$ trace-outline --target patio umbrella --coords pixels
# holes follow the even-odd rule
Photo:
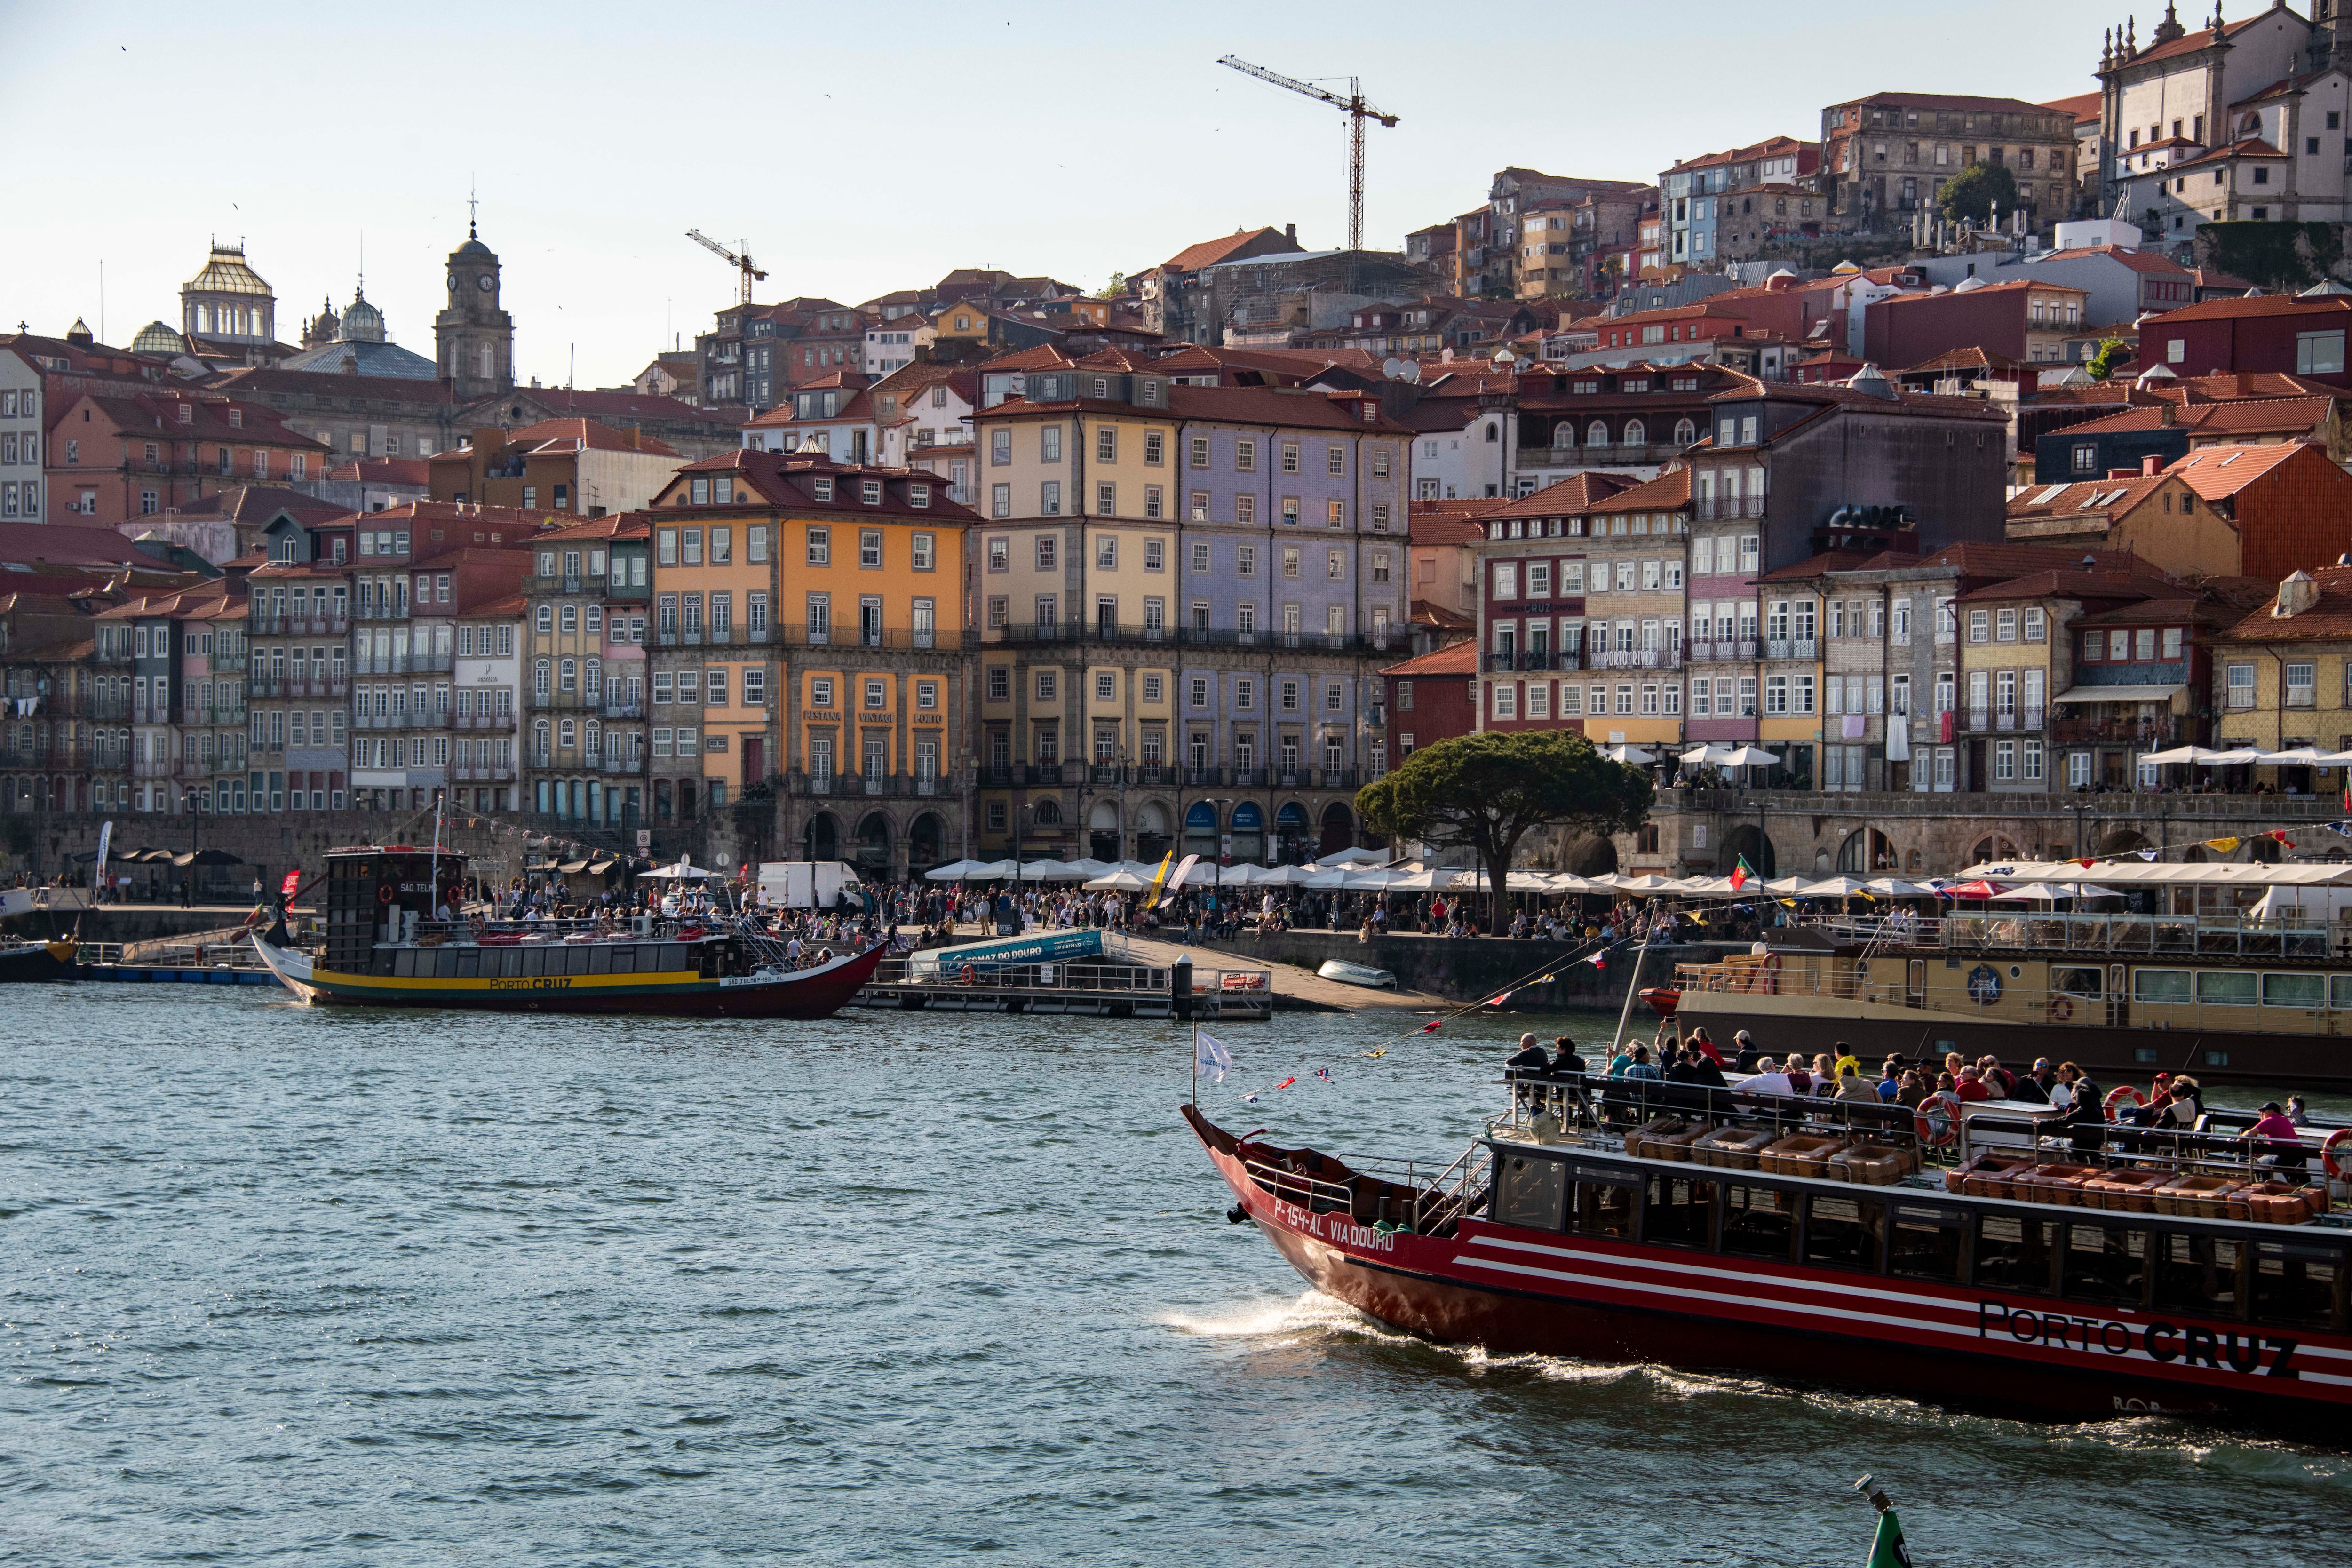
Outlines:
[[[1768,766],[1780,765],[1781,760],[1768,751],[1750,745],[1743,744],[1721,759],[1718,765],[1734,766]]]
[[[1992,895],[1992,901],[2023,901],[2050,902],[2063,898],[2122,897],[2116,889],[2087,883],[2067,884],[2035,883],[2011,888]]]
[[[1389,852],[1378,849],[1353,847],[1318,858],[1313,864],[1318,867],[1386,866],[1392,858]]]
[[[1731,755],[1733,748],[1716,743],[1711,743],[1680,753],[1679,760],[1685,763],[1698,764],[1721,764]]]
[[[1875,879],[1864,885],[1873,892],[1886,897],[1936,897],[1936,889],[1890,877]]]
[[[1097,877],[1086,882],[1083,886],[1091,891],[1100,889],[1128,891],[1142,890],[1151,886],[1149,879],[1121,868]]]
[[[2221,753],[2210,749],[2190,744],[2185,744],[2167,751],[2144,754],[2139,760],[2143,763],[2161,765],[2203,762]]]
[[[1943,889],[1943,897],[1958,900],[1990,900],[1998,890],[1991,883],[1980,879],[1952,885]]]
[[[2202,766],[2223,766],[2258,763],[2264,754],[2251,746],[2227,751],[2210,752],[2197,760]]]
[[[1118,868],[1115,863],[1103,861],[1090,858],[1080,858],[1067,863],[1074,869],[1081,872],[1087,878],[1100,877]]]
[[[1020,874],[1024,881],[1058,881],[1085,879],[1085,875],[1069,863],[1051,858],[1043,858],[1022,864]]]
[[[983,863],[966,858],[960,859],[933,868],[924,874],[927,879],[942,880],[962,879],[973,874],[973,868]]]
[[[1792,875],[1772,880],[1764,881],[1759,885],[1764,892],[1785,897],[1803,896],[1804,889],[1804,879]]]
[[[1285,865],[1272,868],[1257,879],[1259,884],[1265,885],[1306,887],[1320,874],[1313,868],[1291,865]]]
[[[208,847],[191,852],[185,852],[171,857],[172,864],[182,868],[195,867],[216,867],[246,864],[239,858],[223,849]]]
[[[2279,752],[2259,753],[2255,760],[2259,765],[2298,766],[2323,766],[2328,763],[2329,754],[2321,752],[2310,745]]]
[[[1848,898],[1872,889],[1869,883],[1851,877],[1842,876],[1805,884],[1801,889],[1800,897]]]
[[[673,865],[660,868],[645,873],[647,878],[657,879],[706,879],[717,874],[709,870],[693,867],[688,859],[683,858]],[[539,868],[554,869],[561,868],[551,865]]]
[[[1685,896],[1700,897],[1735,896],[1745,892],[1745,884],[1740,888],[1734,888],[1727,875],[1711,879],[1692,879],[1685,884]]]
[[[1211,880],[1231,887],[1249,886],[1263,881],[1269,874],[1268,868],[1253,863],[1241,863],[1222,868],[1221,872],[1213,870]],[[1188,887],[1192,879],[1188,878]]]
[[[1602,754],[1610,760],[1617,763],[1642,765],[1653,763],[1657,760],[1654,753],[1638,747],[1625,744],[1619,744],[1605,748]]]

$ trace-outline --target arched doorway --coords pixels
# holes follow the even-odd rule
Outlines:
[[[2101,841],[2098,853],[2105,855],[2116,855],[2151,847],[2147,839],[2137,830],[2126,828],[2110,832]],[[2255,839],[2256,844],[2270,843],[2275,858],[2276,843],[2273,840]]]
[[[890,829],[887,818],[881,812],[871,812],[860,821],[853,859],[862,879],[882,880],[890,877]]]
[[[1184,848],[1186,854],[1199,856],[1205,861],[1213,861],[1217,858],[1219,819],[1215,805],[1207,800],[1195,802],[1185,813]]]
[[[840,859],[838,824],[829,813],[819,812],[809,820],[804,834],[807,848],[807,858],[819,861]]]
[[[1307,819],[1305,808],[1299,803],[1292,802],[1280,806],[1276,818],[1276,834],[1272,864],[1301,864],[1306,858]]]
[[[1232,853],[1234,863],[1260,863],[1265,853],[1265,819],[1263,810],[1254,802],[1243,802],[1234,807],[1232,816]]]
[[[943,826],[938,815],[927,812],[919,816],[910,826],[908,836],[908,868],[910,875],[919,875],[943,862]]]
[[[1322,815],[1318,857],[1328,856],[1349,848],[1352,844],[1354,834],[1354,819],[1349,807],[1335,801],[1327,806]]]
[[[1171,845],[1168,814],[1158,802],[1146,802],[1138,808],[1136,815],[1135,853],[1138,860],[1156,862],[1166,856]]]
[[[1115,863],[1121,859],[1121,825],[1118,803],[1110,798],[1096,801],[1088,815],[1088,855],[1097,860]]]
[[[1970,851],[1969,863],[1972,865],[1999,860],[2005,861],[2023,858],[2015,844],[2004,836],[1996,834],[1979,839]]]
[[[1839,848],[1835,864],[1837,872],[1867,879],[1895,868],[1897,862],[1889,839],[1885,834],[1874,828],[1862,828],[1848,836]]]
[[[1742,858],[1752,874],[1767,879],[1778,876],[1777,858],[1769,838],[1754,824],[1743,824],[1727,833],[1719,856],[1719,869],[1727,876]]]
[[[1563,868],[1574,875],[1590,877],[1613,872],[1619,868],[1615,842],[1607,837],[1595,834],[1584,834],[1570,841],[1562,854]]]

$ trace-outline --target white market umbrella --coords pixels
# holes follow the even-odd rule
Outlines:
[[[1685,884],[1685,892],[1687,897],[1713,897],[1742,895],[1751,883],[1743,883],[1740,888],[1733,888],[1727,875],[1711,879],[1693,879]]]
[[[1593,890],[1613,893],[1623,888],[1629,879],[1615,872],[1598,875],[1586,879]]]
[[[1019,870],[1023,880],[1042,882],[1084,880],[1087,873],[1083,872],[1069,863],[1049,858],[1024,863]]]
[[[1375,868],[1346,872],[1341,886],[1350,890],[1385,891],[1398,888],[1416,873],[1397,868]]]
[[[1150,879],[1122,868],[1114,870],[1087,881],[1083,886],[1089,890],[1108,890],[1134,891],[1147,889],[1150,885]]]
[[[982,880],[1003,880],[1012,879],[1017,863],[1008,858],[989,862],[971,861],[966,863],[967,868],[964,874],[967,879]]]
[[[2228,751],[2210,752],[2197,760],[2202,766],[2222,766],[2258,763],[2264,754],[2254,748],[2247,747]]]
[[[1103,861],[1088,858],[1081,858],[1067,863],[1071,868],[1088,878],[1099,877],[1119,868],[1117,863]]]
[[[962,879],[974,875],[984,863],[966,858],[961,859],[935,868],[925,873],[926,879],[945,880]]]
[[[641,874],[647,879],[681,880],[695,879],[706,879],[719,873],[693,867],[688,859],[682,859],[673,865],[654,869]]]
[[[2301,766],[2324,766],[2328,764],[2329,754],[2320,752],[2315,747],[2306,746],[2278,752],[2259,753],[2255,760],[2260,765]]]
[[[2191,744],[2185,744],[2167,751],[2144,754],[2138,759],[2142,763],[2165,765],[2204,762],[2221,753],[2213,750]]]
[[[1800,897],[1848,898],[1863,892],[1871,890],[1867,882],[1843,875],[1806,884],[1800,889]]]
[[[1636,765],[1645,765],[1654,763],[1657,759],[1654,753],[1635,746],[1625,744],[1620,744],[1605,748],[1602,754],[1610,760],[1617,763]]]
[[[1318,867],[1385,866],[1392,858],[1389,852],[1378,849],[1352,847],[1316,859],[1313,864]]]
[[[1653,874],[1622,879],[1618,885],[1618,891],[1637,896],[1649,897],[1672,895],[1687,891],[1687,885],[1681,880]]]
[[[1715,743],[1709,743],[1680,754],[1679,761],[1693,764],[1722,764],[1732,753],[1733,748]]]
[[[1784,897],[1802,896],[1804,885],[1804,879],[1792,875],[1776,879],[1761,882],[1759,886],[1762,891]]]
[[[1781,759],[1768,751],[1750,745],[1743,744],[1722,758],[1717,765],[1735,766],[1768,766],[1780,765]]]
[[[2063,898],[2122,897],[2116,889],[2087,883],[2063,884],[2035,883],[2011,888],[1991,895],[1990,901],[2020,901],[2050,902]]]
[[[1902,879],[1889,877],[1874,879],[1864,885],[1871,891],[1883,897],[1924,898],[1937,896],[1934,889]]]
[[[1266,885],[1305,888],[1316,880],[1319,873],[1310,867],[1285,865],[1271,868],[1257,879],[1257,885]]]

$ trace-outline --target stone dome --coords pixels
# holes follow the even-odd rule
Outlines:
[[[383,312],[364,299],[363,291],[355,291],[354,300],[341,315],[338,340],[379,342],[389,341]]]

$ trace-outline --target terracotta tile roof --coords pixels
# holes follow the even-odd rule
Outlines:
[[[1889,105],[1927,110],[1989,112],[2033,111],[2048,107],[2011,98],[1884,91],[1845,101],[1838,107]]]
[[[2159,592],[2179,587],[2177,581],[2139,562],[2135,571],[2084,570],[2078,566],[2049,569],[1964,592],[1958,595],[1959,602],[2071,597],[2147,599]]]
[[[1851,551],[1835,551],[1818,553],[1805,560],[1762,574],[1758,582],[1797,582],[1816,579],[1831,573],[1875,570],[1912,563],[1916,558],[1888,552],[1865,553]]]
[[[2316,317],[2352,311],[2352,297],[2326,296],[2307,299],[2296,296],[2262,295],[2202,301],[2146,319],[2141,324],[2142,331],[2176,322],[2242,319],[2255,317],[2305,314]]]
[[[1765,157],[1818,152],[1818,143],[1801,142],[1784,135],[1776,135],[1762,142],[1675,163],[1664,173],[1669,174],[1748,161]]]
[[[1475,631],[1475,617],[1425,599],[1414,599],[1410,602],[1408,618],[1411,623],[1449,630]]]
[[[1286,238],[1280,231],[1268,226],[1252,230],[1240,230],[1231,235],[1189,246],[1160,264],[1164,270],[1191,271],[1225,260],[1234,252],[1255,241],[1267,238],[1280,241]]]
[[[2112,245],[2078,247],[2047,254],[2035,258],[2034,265],[2095,257],[2108,257],[2136,272],[2174,279],[2188,279],[2191,273],[2177,263],[2153,252],[2137,248]]]
[[[944,527],[979,521],[979,514],[950,500],[947,487],[929,469],[852,466],[808,453],[774,453],[753,448],[739,448],[687,465],[679,470],[681,476],[728,473],[749,484],[754,504],[790,509],[891,516],[905,520],[935,519]],[[869,479],[884,481],[883,501],[873,504],[864,502],[858,482]],[[929,505],[917,510],[904,492],[911,482],[929,487]],[[816,500],[813,483],[819,479],[834,479],[834,500]],[[654,515],[667,520],[672,510],[666,507]],[[746,504],[723,500],[711,504],[720,507]]]
[[[166,509],[155,521],[193,521],[217,520],[253,524],[265,523],[281,511],[306,524],[315,524],[348,515],[348,509],[299,490],[269,485],[231,485],[198,500]]]
[[[2078,627],[2142,625],[2189,622],[2214,626],[2226,625],[2238,618],[2240,606],[2218,605],[2208,597],[2155,597],[2137,603],[2118,605],[2082,616],[2073,624]]]
[[[1900,392],[1894,400],[1881,398],[1868,392],[1830,383],[1769,383],[1760,394],[1773,401],[1811,403],[1821,405],[1858,406],[1880,413],[1963,417],[1979,421],[2006,423],[2007,415],[1983,399]],[[1759,396],[1758,391],[1734,390],[1713,395],[1708,402],[1733,402]],[[1793,426],[1772,437],[1776,441],[1797,428]]]
[[[2276,444],[2217,446],[2197,449],[2172,463],[2165,472],[2183,479],[2201,498],[2210,500],[2229,498],[2305,449],[2302,442],[2288,442]]]
[[[167,440],[194,440],[296,448],[307,453],[326,453],[330,449],[322,443],[290,427],[282,413],[263,404],[211,395],[176,395],[161,389],[152,393],[112,389],[51,400],[59,420],[85,402],[105,413],[127,437],[153,437]],[[182,409],[188,410],[189,418],[181,419]]]
[[[2007,516],[2010,521],[2049,520],[2077,516],[2096,517],[2104,521],[2134,510],[2165,485],[2165,476],[2159,475],[2112,480],[2105,479],[2030,489],[2007,502]],[[2067,435],[2091,426],[2067,426]],[[2096,426],[2109,423],[2104,420],[2091,422]]]
[[[245,367],[226,370],[211,386],[234,393],[308,395],[425,405],[445,409],[456,401],[446,383],[398,377],[361,376],[331,372],[293,371],[264,367]]]
[[[15,563],[35,566],[60,566],[82,569],[131,566],[168,573],[173,569],[138,549],[131,540],[114,529],[59,523],[0,522],[0,568]]]
[[[2196,169],[2208,165],[2237,159],[2287,160],[2289,155],[2258,136],[2243,139],[2193,158],[2187,159],[2163,166],[2168,174]]]
[[[2038,107],[2073,115],[2078,125],[2097,121],[2102,118],[2103,93],[2095,90],[2043,103]]]
[[[1966,289],[1966,295],[1971,297],[2005,294],[2028,289],[2057,293],[2074,293],[2087,298],[2091,290],[2073,286],[2028,279],[1987,284],[1982,289]],[[1874,303],[1891,306],[1905,306],[1946,301],[1964,296],[1958,289],[1940,293],[1917,292],[1892,296]]]
[[[508,432],[509,447],[531,444],[541,453],[589,450],[636,451],[656,456],[683,458],[683,454],[659,439],[638,432],[624,431],[588,418],[558,417],[542,420]]]
[[[1958,370],[2013,371],[2026,368],[2025,363],[1978,347],[1968,347],[1950,350],[1896,373],[1900,375],[1921,375],[1942,370]]]
[[[2307,574],[2319,587],[2318,600],[2312,608],[2292,616],[2273,616],[2269,605],[2255,610],[2228,627],[2222,636],[2235,642],[2291,642],[2352,637],[2352,567],[2329,565],[2310,569]]]
[[[2125,64],[2135,68],[2153,61],[2197,52],[2210,47],[2215,41],[2214,32],[2209,28],[2189,33],[2166,44],[2154,45],[2132,56]],[[2225,38],[2262,20],[2269,12],[2265,10],[2248,17],[2234,21],[2224,21],[2221,35]]]
[[[1677,468],[1648,481],[1599,500],[1588,509],[1594,514],[1679,509],[1691,501],[1691,473],[1687,468]]]
[[[421,458],[363,458],[342,464],[331,469],[327,476],[329,479],[342,482],[393,484],[421,487],[429,486],[431,459]]]
[[[1969,541],[1948,546],[1917,561],[1918,567],[1948,568],[1964,576],[2006,579],[2067,565],[2077,565],[2086,554],[2094,558],[2095,566],[2111,569],[2137,561],[2129,552],[1983,541]]]
[[[1478,667],[1478,647],[1474,640],[1454,643],[1380,670],[1381,676],[1405,679],[1474,675]]]
[[[1641,485],[1634,476],[1586,469],[1524,497],[1489,503],[1489,510],[1478,515],[1484,520],[1564,516],[1591,511],[1613,496]],[[1667,508],[1676,503],[1660,500],[1655,505]],[[1686,495],[1687,477],[1684,476]]]
[[[2065,428],[2067,435],[2149,430],[2172,427],[2202,434],[2305,434],[2314,431],[2327,416],[2334,399],[2319,397],[2295,397],[2187,403],[2185,406],[2168,401],[2158,406],[2137,406]]]

